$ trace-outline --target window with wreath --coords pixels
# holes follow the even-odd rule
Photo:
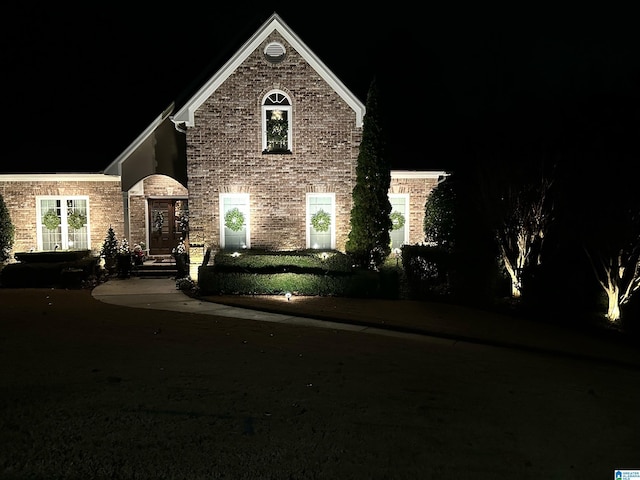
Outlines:
[[[266,95],[263,101],[262,108],[263,129],[262,141],[263,153],[289,153],[291,150],[291,103],[289,98],[283,93],[278,91],[274,91]]]
[[[409,238],[408,217],[407,215],[409,211],[408,205],[409,199],[408,195],[404,194],[389,194],[389,199],[391,204],[392,210],[390,214],[390,218],[392,223],[392,228],[390,232],[391,249],[400,248],[405,244],[408,243]]]
[[[37,234],[37,250],[82,250],[90,248],[90,244],[88,224],[88,197],[59,197],[37,197],[37,216],[39,223]]]
[[[307,248],[320,249],[331,249],[335,248],[335,194],[331,193],[311,193],[307,195]]]
[[[248,194],[220,194],[220,232],[221,236],[220,241],[221,247],[227,249],[241,249],[250,248],[250,234],[249,201],[250,199]]]

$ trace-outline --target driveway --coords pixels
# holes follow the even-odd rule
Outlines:
[[[0,377],[2,384],[0,464],[2,478],[239,479],[339,479],[494,478],[557,479],[612,478],[614,469],[640,467],[640,370],[616,363],[435,337],[408,338],[183,311],[106,304],[84,290],[0,289],[1,320]]]

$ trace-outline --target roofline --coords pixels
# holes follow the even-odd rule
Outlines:
[[[133,141],[133,142],[102,171],[108,175],[122,175],[122,163],[143,143],[151,136],[156,129],[172,112],[176,104],[172,103]]]
[[[107,175],[99,173],[50,173],[46,174],[42,173],[39,174],[27,173],[21,174],[0,174],[0,182],[14,182],[51,181],[60,182],[77,181],[106,182],[120,181],[120,177],[113,175]]]
[[[441,177],[446,177],[450,175],[450,173],[443,171],[424,171],[402,170],[391,170],[391,179],[437,179]]]
[[[183,124],[188,127],[195,126],[195,112],[257,47],[276,29],[285,39],[340,96],[356,113],[356,127],[362,126],[365,110],[365,106],[331,71],[286,24],[277,13],[273,13],[268,19],[217,72],[170,118],[177,125]]]

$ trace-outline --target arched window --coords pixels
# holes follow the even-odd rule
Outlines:
[[[279,91],[273,91],[266,95],[262,104],[263,133],[262,138],[263,153],[289,153],[291,150],[291,126],[292,122],[291,113],[291,103],[288,97],[283,93]]]

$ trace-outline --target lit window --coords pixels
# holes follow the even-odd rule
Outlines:
[[[264,99],[262,107],[263,130],[262,143],[264,153],[290,153],[291,149],[291,103],[288,97],[284,93],[275,91],[268,94]]]
[[[307,248],[318,249],[335,249],[335,193],[308,193],[306,200],[307,224]]]
[[[36,204],[38,222],[37,239],[37,246],[39,250],[79,250],[90,249],[88,197],[38,197]]]
[[[250,248],[250,199],[248,194],[220,194],[220,244],[223,249],[241,249]]]
[[[389,194],[389,198],[392,208],[391,214],[390,214],[392,222],[392,230],[390,231],[391,249],[400,248],[409,241],[409,218],[408,214],[409,196],[405,194]]]

